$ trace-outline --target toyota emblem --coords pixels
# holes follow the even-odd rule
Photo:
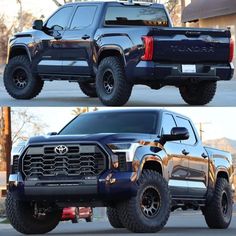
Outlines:
[[[68,147],[67,147],[64,145],[60,145],[56,147],[55,146],[54,150],[56,154],[61,155],[65,155],[68,151]]]

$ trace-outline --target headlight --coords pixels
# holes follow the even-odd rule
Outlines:
[[[11,159],[12,173],[16,173],[18,170],[18,165],[19,157],[24,149],[25,145],[26,142],[21,142],[23,143],[19,143],[17,146],[13,146],[12,148],[11,155]]]
[[[126,157],[126,161],[128,162],[132,162],[134,157],[135,152],[138,147],[141,146],[139,143],[111,143],[113,144],[108,144],[108,147],[113,151],[111,152],[118,153],[125,153]]]

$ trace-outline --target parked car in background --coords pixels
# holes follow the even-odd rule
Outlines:
[[[79,219],[85,219],[87,223],[88,222],[92,222],[93,220],[93,209],[89,207],[80,207],[79,210]]]
[[[68,221],[71,220],[73,224],[74,223],[78,223],[79,219],[85,219],[87,223],[88,222],[92,222],[93,218],[93,212],[92,208],[88,207],[79,207],[81,208],[73,207],[63,208],[62,219],[60,220],[64,221]]]
[[[61,220],[63,221],[67,221],[71,220],[73,224],[74,223],[78,223],[78,208],[76,207],[67,207],[69,208],[64,208],[63,211]]]

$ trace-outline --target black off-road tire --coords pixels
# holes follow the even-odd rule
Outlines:
[[[71,220],[73,224],[75,224],[79,222],[78,217],[76,215],[75,218]]]
[[[171,197],[167,182],[165,180],[158,172],[151,170],[144,170],[138,182],[138,188],[137,195],[124,202],[120,203],[118,208],[119,212],[120,219],[123,225],[129,230],[133,232],[140,233],[154,233],[161,230],[164,227],[168,220],[171,208]],[[156,212],[154,211],[152,216],[148,212],[148,217],[144,213],[142,209],[145,204],[144,199],[149,205],[148,200],[145,200],[144,195],[149,190],[156,191],[154,192],[159,194],[153,196],[159,197],[159,204]]]
[[[132,89],[132,84],[128,82],[126,78],[123,64],[120,59],[119,57],[106,57],[100,62],[97,73],[96,78],[96,86],[97,94],[99,98],[104,105],[111,106],[121,106],[127,103],[131,95]]]
[[[75,215],[74,219],[71,220],[73,224],[74,224],[79,222],[79,213],[77,207],[75,210]]]
[[[91,217],[85,219],[87,223],[93,222],[93,216],[89,216]]]
[[[107,216],[110,223],[113,228],[124,228],[123,224],[122,224],[120,219],[119,216],[118,210],[116,206],[112,207],[107,207]]]
[[[96,90],[96,86],[95,83],[80,82],[79,85],[81,90],[85,95],[89,97],[94,98],[98,97],[97,94]]]
[[[27,56],[23,55],[13,57],[6,66],[4,73],[4,84],[6,89],[10,96],[11,96],[16,99],[31,99],[37,96],[41,91],[43,87],[44,83],[44,81],[38,76],[33,75],[31,67],[31,64]],[[25,78],[25,85],[22,84],[23,87],[20,87],[19,83],[16,82],[16,76],[18,72],[20,78]]]
[[[34,209],[30,202],[27,202],[16,200],[12,194],[12,193],[8,192],[6,200],[6,210],[7,216],[12,226],[19,232],[23,234],[44,234],[51,231],[57,226],[61,219],[62,213],[62,211],[58,209],[47,213],[43,218],[38,218],[34,217]]]
[[[233,208],[232,191],[228,182],[225,178],[218,178],[216,184],[214,192],[212,197],[208,202],[205,208],[203,208],[203,213],[205,217],[206,222],[209,228],[218,229],[223,229],[227,228],[230,224],[232,217]],[[225,209],[222,204],[225,199],[226,196],[227,200],[227,209],[225,212]]]
[[[185,102],[189,104],[190,105],[205,105],[211,102],[216,92],[217,84],[215,81],[208,81],[206,82],[202,82],[194,84],[191,84],[193,83],[183,86],[182,85],[179,89],[181,96]]]

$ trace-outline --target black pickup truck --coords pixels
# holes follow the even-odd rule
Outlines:
[[[33,30],[15,34],[10,40],[8,58],[4,76],[4,82],[6,89],[11,96],[17,99],[31,99],[38,95],[42,89],[45,80],[65,80],[79,83],[81,89],[87,96],[94,97],[98,96],[104,105],[123,105],[128,101],[134,85],[139,84],[146,85],[153,89],[159,89],[166,85],[177,86],[182,97],[189,105],[204,105],[210,102],[216,93],[217,80],[230,80],[233,76],[234,68],[232,63],[234,48],[234,44],[231,38],[230,29],[175,28],[164,6],[160,4],[132,4],[116,2],[86,2],[63,5],[44,23],[40,20],[36,20],[33,25]]]
[[[6,210],[10,222],[17,231],[26,234],[42,234],[50,231],[56,227],[61,218],[63,208],[74,206],[97,207],[106,206],[108,218],[112,226],[116,228],[126,228],[134,232],[155,232],[161,230],[167,222],[170,212],[178,208],[185,210],[189,208],[202,210],[209,228],[227,228],[231,222],[233,199],[233,173],[232,158],[229,153],[203,146],[200,140],[192,122],[186,117],[166,110],[148,109],[125,109],[127,110],[100,111],[83,114],[75,118],[57,134],[53,133],[47,136],[32,137],[27,143],[16,148],[12,154],[12,169],[9,180],[9,189],[6,201]]]

